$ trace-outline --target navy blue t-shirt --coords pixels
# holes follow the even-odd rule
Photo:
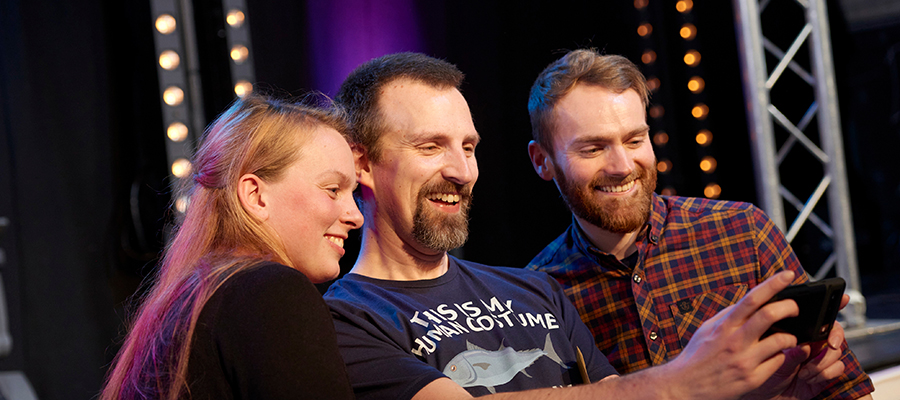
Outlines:
[[[491,267],[450,257],[448,272],[436,279],[417,281],[393,281],[373,279],[350,273],[333,284],[324,296],[334,318],[339,348],[347,366],[352,386],[358,399],[409,399],[430,382],[446,376],[458,383],[475,396],[539,388],[568,386],[581,383],[576,361],[576,345],[582,351],[592,383],[616,372],[594,345],[593,337],[555,280],[543,273],[514,268]]]

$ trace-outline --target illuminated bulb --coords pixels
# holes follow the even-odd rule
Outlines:
[[[637,31],[639,35],[639,36],[644,37],[650,34],[651,34],[653,29],[651,24],[649,23],[644,23],[639,26]]]
[[[672,196],[676,195],[676,192],[674,188],[672,187],[667,187],[663,189],[662,188],[661,194],[667,196]]]
[[[703,120],[707,117],[709,110],[705,104],[699,103],[693,107],[691,111],[692,116],[693,116],[697,119]]]
[[[159,59],[159,64],[163,69],[168,70],[172,70],[178,67],[180,63],[180,58],[178,54],[174,51],[170,50],[165,50],[160,54]]]
[[[157,18],[155,22],[155,26],[158,31],[163,34],[169,34],[173,32],[176,28],[176,22],[175,18],[171,15],[167,14],[162,14]]]
[[[702,159],[700,163],[700,169],[706,173],[710,173],[714,172],[717,166],[717,162],[716,159],[710,156],[707,156]]]
[[[696,27],[692,24],[686,22],[679,31],[679,35],[686,40],[691,40],[695,38],[697,31]]]
[[[188,129],[186,125],[180,122],[173,122],[167,129],[167,137],[171,140],[175,142],[180,142],[186,139],[188,134]]]
[[[658,90],[661,84],[659,79],[655,77],[652,77],[647,80],[647,84],[648,88],[650,91],[654,91]]]
[[[695,139],[698,144],[702,146],[707,146],[711,143],[712,139],[712,135],[709,130],[703,129],[698,132]]]
[[[179,178],[183,178],[187,176],[191,171],[191,162],[184,158],[180,158],[172,163],[171,170],[173,175]]]
[[[182,103],[184,96],[184,91],[176,86],[170,86],[164,91],[163,95],[163,99],[165,103],[171,106],[176,106]]]
[[[651,50],[647,50],[642,54],[641,59],[644,64],[649,64],[653,63],[656,59],[656,53]]]
[[[703,91],[705,87],[705,81],[698,76],[693,76],[689,81],[687,85],[689,90],[694,93],[699,93]]]
[[[684,13],[691,10],[693,6],[693,4],[692,0],[679,0],[676,4],[676,10],[682,13]]]
[[[704,190],[704,195],[708,198],[710,198],[715,199],[719,197],[721,193],[721,188],[718,184],[714,183],[711,183],[705,187]]]
[[[670,171],[672,168],[672,162],[666,159],[662,159],[664,160],[660,160],[657,164],[657,170],[662,173],[666,173]]]
[[[245,80],[241,80],[236,83],[234,87],[234,91],[237,96],[241,97],[253,91],[253,85],[249,82]]]
[[[666,144],[669,140],[669,138],[666,132],[661,131],[656,133],[653,137],[653,141],[656,145],[661,146]]]
[[[660,118],[664,115],[665,111],[663,106],[659,105],[655,105],[649,109],[649,113],[650,117],[655,118]]]
[[[641,9],[645,8],[648,4],[648,0],[634,0],[634,7],[637,9]]]
[[[238,64],[243,63],[248,58],[249,52],[248,48],[239,44],[232,47],[230,54],[231,58]]]
[[[183,196],[178,198],[175,202],[175,206],[176,210],[180,213],[185,213],[189,205],[190,201],[189,197],[185,196]]]
[[[227,24],[233,28],[237,28],[241,27],[245,20],[245,16],[243,12],[235,9],[228,12],[226,16],[226,20]]]
[[[696,66],[700,61],[701,57],[700,53],[695,50],[689,50],[685,55],[683,59],[685,63],[686,64],[690,66]]]

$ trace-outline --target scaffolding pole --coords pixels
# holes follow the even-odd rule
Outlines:
[[[824,0],[787,0],[804,8],[805,22],[789,49],[783,50],[767,39],[761,23],[761,14],[771,0],[733,0],[742,73],[759,205],[785,234],[789,242],[793,242],[800,228],[810,221],[831,240],[833,251],[812,277],[819,280],[836,267],[836,274],[846,280],[851,303],[841,312],[849,328],[865,326],[865,300],[861,293],[846,172],[827,14]],[[812,154],[822,165],[824,173],[815,191],[803,202],[781,183],[779,166],[795,147],[803,148]],[[771,89],[788,69],[810,84],[815,100],[801,120],[795,123],[784,116],[772,101]],[[807,71],[792,59],[805,43],[809,49],[812,71]],[[816,117],[821,150],[804,132],[813,117]],[[828,202],[828,224],[814,213],[815,206],[823,196]],[[780,149],[776,148],[774,129],[776,123],[787,131],[789,136]],[[799,215],[788,226],[784,210],[785,200],[797,209]],[[766,51],[780,61],[769,73],[766,63]],[[790,24],[778,24],[780,30]]]

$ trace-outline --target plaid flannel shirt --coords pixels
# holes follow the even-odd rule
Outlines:
[[[593,334],[597,345],[617,370],[623,374],[663,363],[679,354],[701,324],[722,309],[736,302],[756,285],[783,269],[794,270],[797,276],[794,283],[805,282],[809,279],[783,235],[762,211],[750,204],[694,198],[660,196],[653,194],[651,218],[637,238],[638,261],[633,270],[611,255],[601,251],[590,243],[575,222],[531,261],[527,268],[547,272],[558,280]],[[816,399],[855,399],[873,391],[873,385],[844,341],[841,361],[846,365],[845,374],[826,388]]]

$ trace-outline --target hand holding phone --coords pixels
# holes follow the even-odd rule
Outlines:
[[[846,284],[842,278],[837,277],[788,287],[775,295],[767,304],[786,299],[793,299],[797,304],[800,311],[798,316],[786,318],[775,323],[762,337],[764,338],[776,332],[784,332],[794,335],[797,339],[797,344],[826,340],[828,337],[839,310],[841,301]]]

